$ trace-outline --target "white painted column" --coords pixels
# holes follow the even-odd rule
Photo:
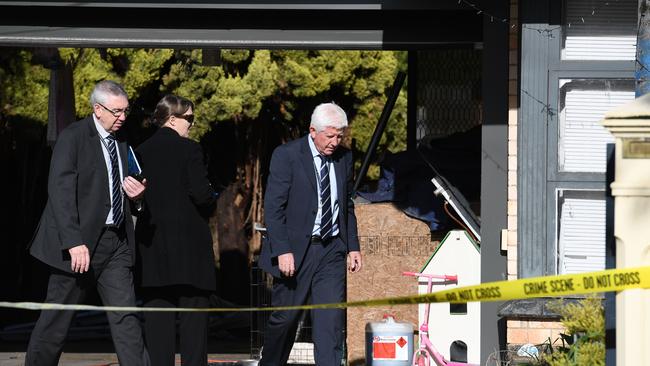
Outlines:
[[[650,95],[645,95],[606,114],[603,124],[616,138],[615,181],[611,184],[612,194],[615,200],[615,222],[614,233],[616,241],[616,267],[620,269],[633,267],[650,266]],[[616,296],[616,365],[650,365],[650,289],[631,289],[619,292]]]

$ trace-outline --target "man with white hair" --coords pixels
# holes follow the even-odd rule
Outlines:
[[[273,152],[264,203],[267,237],[263,244],[259,262],[261,268],[274,276],[272,306],[303,305],[310,297],[312,303],[337,303],[345,300],[346,258],[348,270],[353,273],[361,269],[362,264],[354,206],[351,195],[353,186],[353,164],[351,151],[339,146],[348,123],[346,113],[335,103],[325,103],[317,106],[313,112],[308,135],[278,147]],[[316,364],[320,366],[340,366],[343,355],[342,338],[344,309],[311,310],[312,328]],[[270,316],[264,335],[264,343],[260,365],[286,365],[294,340],[301,311],[274,311]]]

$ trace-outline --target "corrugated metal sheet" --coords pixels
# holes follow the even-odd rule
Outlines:
[[[563,202],[560,212],[560,233],[559,237],[560,259],[560,273],[576,273],[601,270],[605,269],[605,199],[584,199],[566,198]]]
[[[566,93],[565,100],[565,106],[560,115],[560,134],[558,150],[560,170],[567,172],[589,172],[604,173],[606,169],[606,144],[614,141],[613,137],[600,123],[605,113],[611,109],[634,99],[634,91],[582,90],[571,90]]]
[[[600,1],[589,0],[572,0],[566,2],[564,30],[564,41],[563,58],[567,60],[634,60],[636,52],[636,30],[638,10],[636,0]]]

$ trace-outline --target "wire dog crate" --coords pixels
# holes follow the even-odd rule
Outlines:
[[[315,364],[314,357],[314,348],[311,336],[311,319],[308,311],[303,311],[301,320],[298,327],[294,344],[289,357],[288,363],[293,364],[310,365]],[[251,267],[250,296],[252,306],[259,307],[270,307],[273,282],[272,276],[264,272],[257,264],[257,259],[256,257]],[[251,312],[250,349],[252,359],[260,359],[264,338],[264,330],[270,314],[269,311]]]

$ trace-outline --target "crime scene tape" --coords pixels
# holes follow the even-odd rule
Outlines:
[[[149,312],[153,311],[166,312],[242,312],[288,310],[327,309],[355,307],[369,307],[373,306],[447,302],[452,303],[489,302],[544,297],[558,297],[573,295],[617,291],[640,288],[645,289],[650,288],[650,266],[625,269],[613,269],[586,273],[548,276],[507,281],[501,281],[485,283],[478,285],[460,287],[427,294],[337,303],[316,304],[296,306],[268,307],[192,308],[162,308],[78,305],[26,302],[0,302],[0,307],[33,310],[86,310],[109,311]]]

